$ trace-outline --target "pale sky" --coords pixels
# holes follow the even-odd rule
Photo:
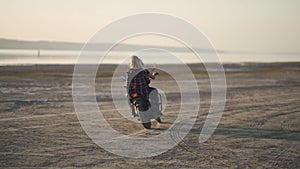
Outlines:
[[[147,1],[135,0],[42,0],[1,0],[0,11],[0,19],[1,23],[0,34],[0,38],[9,38],[23,40],[37,40],[58,41],[85,42],[91,37],[100,29],[111,22],[120,18],[134,14],[146,12],[157,12],[169,14],[179,17],[191,23],[205,34],[217,49],[221,50],[240,51],[271,52],[300,52],[300,0],[209,0],[205,1],[197,0],[151,0]]]

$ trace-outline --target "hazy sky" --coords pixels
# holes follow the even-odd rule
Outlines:
[[[170,14],[184,19],[194,25],[208,37],[217,49],[224,50],[265,52],[300,52],[300,0],[209,0],[205,1],[197,0],[184,0],[180,1],[172,0],[125,0],[42,0],[1,0],[0,11],[1,28],[0,29],[0,38],[10,38],[24,40],[40,40],[63,41],[86,42],[92,35],[102,27],[117,19],[133,14],[145,12],[158,12]]]

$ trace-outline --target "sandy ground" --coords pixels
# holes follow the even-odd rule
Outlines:
[[[84,132],[77,118],[72,101],[72,78],[73,66],[0,66],[0,168],[17,167],[60,167],[131,168],[300,168],[300,96],[300,63],[276,64],[237,64],[225,65],[227,85],[227,101],[223,116],[219,125],[214,134],[206,143],[198,144],[198,137],[205,120],[210,104],[210,84],[206,73],[203,68],[196,65],[191,66],[197,78],[201,97],[200,108],[197,120],[194,126],[187,136],[175,147],[160,155],[152,157],[139,159],[128,158],[115,155],[96,145]],[[153,130],[144,130],[141,124],[124,120],[117,112],[109,95],[111,75],[114,66],[102,66],[96,80],[97,99],[104,115],[108,122],[117,130],[125,134],[140,133],[134,137],[147,137],[158,134],[171,126],[176,117],[180,103],[180,94],[175,82],[169,77],[163,73],[153,85],[163,89],[168,99],[162,123]]]

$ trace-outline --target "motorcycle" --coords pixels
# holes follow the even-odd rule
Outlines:
[[[151,129],[151,120],[155,120],[160,123],[162,122],[161,119],[163,106],[162,105],[162,97],[161,95],[156,88],[154,88],[150,87],[150,91],[149,98],[137,97],[133,99],[128,96],[127,91],[127,86],[125,85],[124,87],[126,91],[126,94],[128,98],[128,103],[130,107],[132,114],[134,117],[138,117],[138,120],[140,120],[145,129]],[[126,81],[126,76],[121,76],[122,81]],[[159,75],[157,74],[159,73],[154,73],[155,76]]]

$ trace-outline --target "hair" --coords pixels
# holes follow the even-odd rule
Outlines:
[[[141,59],[136,56],[131,56],[129,66],[130,69],[137,68],[143,68],[144,66],[144,64]]]

